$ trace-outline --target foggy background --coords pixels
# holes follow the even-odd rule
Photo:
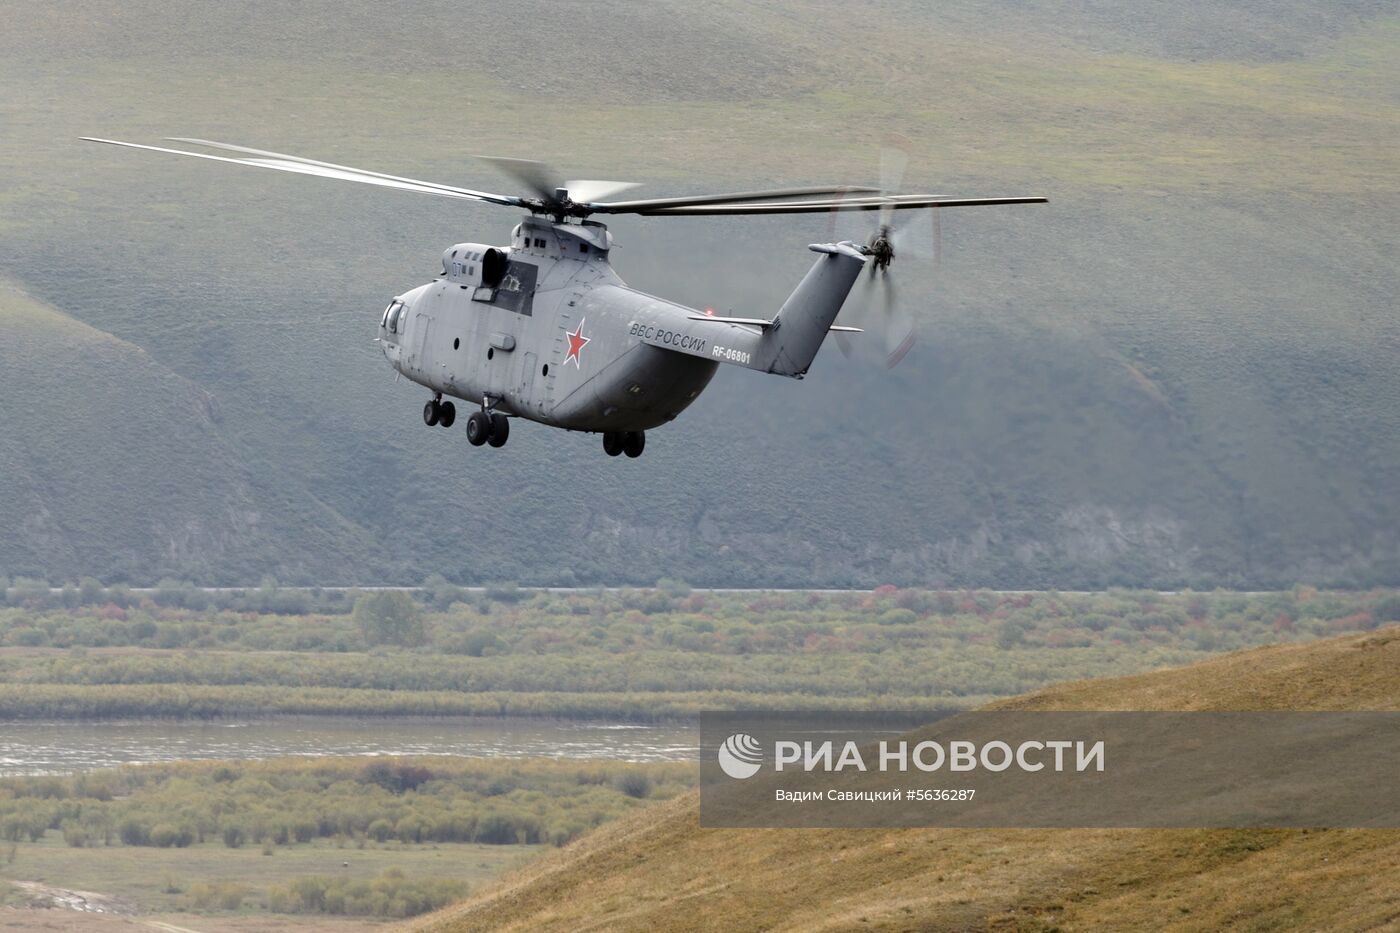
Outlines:
[[[671,577],[709,585],[1241,586],[1400,582],[1395,130],[1400,113],[1400,18],[1383,4],[1074,3],[841,4],[805,1],[779,10],[672,3],[203,5],[141,1],[64,8],[0,2],[0,479],[0,576],[202,583],[416,583],[437,572],[457,582],[636,583]],[[96,146],[77,136],[211,138],[486,190],[516,191],[471,153],[543,159],[567,176],[641,181],[638,197],[777,184],[877,183],[879,141],[894,130],[914,141],[906,188],[953,196],[1046,194],[1049,206],[944,210],[941,270],[901,258],[892,270],[901,299],[919,319],[919,344],[893,373],[849,363],[828,345],[801,383],[724,366],[703,396],[634,462],[605,458],[597,439],[518,422],[504,450],[470,449],[461,430],[426,430],[419,415],[426,390],[395,378],[371,341],[387,299],[436,275],[442,249],[456,241],[505,242],[513,211]],[[746,316],[773,313],[812,261],[805,245],[829,236],[828,217],[617,219],[614,267],[636,288]]]

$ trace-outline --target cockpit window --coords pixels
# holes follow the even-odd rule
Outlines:
[[[389,333],[399,333],[399,326],[404,308],[404,304],[400,301],[394,301],[386,312],[385,321],[385,325]]]

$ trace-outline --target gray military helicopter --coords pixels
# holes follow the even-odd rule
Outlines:
[[[633,186],[615,182],[561,182],[540,162],[489,158],[532,192],[524,196],[494,194],[219,142],[176,137],[165,141],[236,154],[232,156],[86,137],[90,141],[515,208],[526,211],[505,247],[463,242],[444,251],[440,277],[394,297],[381,315],[377,340],[393,369],[433,392],[422,411],[425,425],[451,427],[456,419],[455,397],[477,407],[466,420],[466,437],[472,445],[504,446],[512,416],[572,431],[601,433],[607,455],[641,456],[647,431],[673,420],[697,398],[722,363],[800,379],[806,374],[829,331],[860,331],[834,322],[867,261],[884,273],[893,259],[887,217],[900,210],[1045,202],[1041,197],[946,198],[929,195],[898,195],[863,186],[804,187],[637,200],[601,200]],[[849,240],[809,245],[819,258],[772,318],[730,317],[688,307],[629,288],[609,264],[613,237],[594,215],[703,216],[818,213],[832,211],[880,211],[881,229],[867,244]]]

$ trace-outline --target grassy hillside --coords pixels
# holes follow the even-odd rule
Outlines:
[[[0,380],[6,400],[0,437],[0,528],[0,573],[41,577],[74,573],[85,567],[102,568],[115,580],[175,574],[252,576],[267,573],[266,554],[297,541],[297,548],[335,555],[348,533],[315,499],[282,503],[259,470],[228,438],[220,399],[196,381],[177,374],[139,346],[82,323],[0,279]],[[292,556],[291,573],[302,572]]]
[[[0,146],[0,271],[76,318],[133,344],[213,398],[223,419],[209,429],[244,471],[266,534],[240,538],[229,519],[221,548],[198,536],[155,561],[139,521],[92,525],[89,552],[60,554],[26,531],[0,559],[0,573],[152,581],[166,571],[208,582],[418,582],[433,571],[466,581],[651,582],[664,575],[712,584],[1245,585],[1400,582],[1400,387],[1394,127],[1400,117],[1400,18],[1374,3],[1239,5],[1212,0],[1148,9],[1129,2],[1062,4],[961,0],[936,6],[888,0],[861,9],[815,0],[770,9],[725,2],[699,12],[680,2],[604,4],[265,4],[198,11],[160,0],[89,5],[81,12],[0,0],[0,115],[13,130]],[[423,392],[393,378],[369,341],[386,298],[431,276],[443,245],[465,239],[500,241],[515,221],[509,213],[87,146],[76,136],[209,136],[489,189],[507,184],[467,156],[476,151],[553,160],[572,176],[633,178],[654,192],[781,182],[873,181],[877,140],[894,129],[914,140],[910,186],[969,193],[1047,193],[1049,207],[947,213],[941,272],[900,261],[899,288],[922,326],[921,343],[895,374],[859,370],[828,350],[802,384],[727,371],[680,422],[653,433],[643,462],[606,461],[594,439],[519,426],[505,451],[471,451],[459,431],[427,431],[417,420]],[[619,271],[646,290],[747,313],[776,309],[809,263],[804,245],[829,234],[825,218],[617,222]],[[132,423],[105,448],[67,432],[52,466],[92,515],[104,457],[165,456],[162,431]],[[178,524],[181,512],[158,490],[126,491],[136,513]],[[20,480],[0,475],[0,496],[29,515],[40,503]],[[43,397],[0,369],[3,398]],[[27,436],[34,428],[7,405],[0,433]],[[59,384],[60,407],[82,410],[90,395]],[[138,391],[114,372],[114,392]]]
[[[184,550],[201,551],[216,559],[235,559],[273,529],[260,529],[261,507],[247,470],[219,435],[217,401],[203,388],[171,371],[137,346],[79,322],[0,281],[0,370],[6,402],[0,441],[0,473],[6,494],[0,497],[0,566],[28,573],[46,567],[106,564],[131,575],[156,566],[175,566]],[[160,437],[159,446],[133,442],[142,437]],[[123,542],[123,553],[111,553],[113,542]],[[151,501],[161,501],[160,510],[148,511]]]
[[[1395,923],[1400,911],[1391,879],[1400,863],[1400,831],[1071,830],[701,831],[693,793],[610,825],[455,909],[434,916],[416,928],[424,933],[451,933],[471,929],[651,930],[726,929],[846,930],[999,929],[1013,930],[1142,929],[1374,929]],[[1124,678],[1066,684],[1003,703],[1004,707],[1039,709],[1329,709],[1400,709],[1400,628],[1316,643],[1256,649],[1182,668]]]

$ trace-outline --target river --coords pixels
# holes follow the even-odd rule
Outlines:
[[[698,737],[694,727],[545,719],[503,718],[427,718],[349,719],[341,717],[290,717],[247,721],[118,721],[114,722],[28,721],[0,723],[0,775],[59,774],[126,764],[201,759],[257,759],[290,756],[377,755],[451,755],[475,757],[537,757],[639,761],[698,760]]]

